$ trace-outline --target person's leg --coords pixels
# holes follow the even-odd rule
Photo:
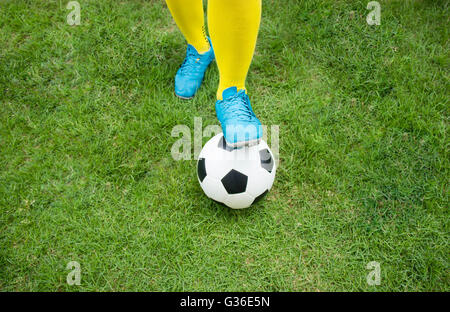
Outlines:
[[[198,53],[202,53],[207,52],[210,48],[206,35],[204,21],[203,0],[166,0],[167,5],[178,27],[184,36],[188,43],[195,47]]]
[[[208,23],[209,31],[214,48],[217,62],[220,74],[220,82],[217,94],[218,99],[222,99],[222,92],[228,88],[234,86],[239,89],[245,89],[245,81],[250,64],[254,53],[261,17],[261,0],[209,0],[208,5]]]
[[[182,99],[189,99],[193,97],[201,85],[206,70],[214,58],[214,52],[206,35],[204,25],[203,0],[166,0],[169,9],[175,21],[188,42],[186,57],[177,73],[175,77],[175,94]]]
[[[258,143],[263,133],[261,124],[252,109],[245,87],[246,76],[254,53],[261,17],[262,0],[208,0],[208,20],[209,30],[215,53],[220,75],[220,82],[217,92],[216,113],[221,124],[224,137],[227,143],[233,147],[238,147]]]

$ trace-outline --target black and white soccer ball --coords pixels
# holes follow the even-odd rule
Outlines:
[[[200,153],[197,166],[198,179],[203,190],[208,197],[229,207],[235,209],[247,208],[260,199],[271,189],[274,181],[276,170],[275,160],[271,151],[266,143],[262,140],[256,145],[248,147],[234,148],[229,147],[226,143],[222,133],[220,133],[209,140],[205,145]]]

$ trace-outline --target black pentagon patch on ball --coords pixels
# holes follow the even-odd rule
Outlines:
[[[206,169],[205,162],[205,158],[201,158],[198,160],[197,169],[198,177],[201,183],[203,181],[206,176]]]
[[[274,164],[273,161],[272,157],[268,149],[264,149],[259,152],[260,156],[261,164],[261,166],[265,169],[270,173],[272,172]]]
[[[256,197],[252,203],[252,205],[261,200],[268,192],[268,190],[264,191],[263,193]]]
[[[236,147],[232,147],[227,144],[226,141],[223,136],[222,136],[220,140],[219,139],[218,147],[230,152],[236,149],[238,148]]]
[[[233,169],[225,176],[225,177],[220,180],[228,193],[229,194],[236,194],[245,192],[247,184],[248,178],[247,176]]]

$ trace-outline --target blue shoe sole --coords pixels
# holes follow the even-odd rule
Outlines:
[[[248,141],[243,141],[234,143],[230,143],[225,139],[227,145],[231,147],[232,148],[240,148],[246,146],[251,146],[258,145],[261,140],[261,138],[257,139],[256,139]]]

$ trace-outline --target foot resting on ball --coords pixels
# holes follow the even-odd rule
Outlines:
[[[222,96],[223,100],[218,100],[215,105],[217,117],[222,127],[223,134],[227,144],[232,147],[241,147],[247,145],[253,145],[258,144],[263,134],[262,126],[260,121],[255,115],[252,109],[249,98],[245,90],[237,90],[237,87],[231,87],[224,90]]]
[[[175,77],[175,94],[182,99],[189,99],[193,98],[200,86],[203,80],[205,72],[209,65],[214,59],[214,53],[211,42],[208,37],[210,44],[210,50],[200,55],[192,45],[188,44],[185,60],[179,69]]]

